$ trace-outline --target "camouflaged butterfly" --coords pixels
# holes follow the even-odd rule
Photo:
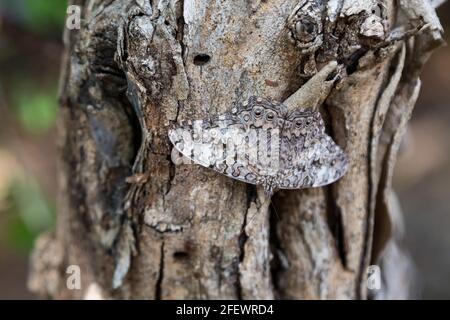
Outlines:
[[[230,112],[209,121],[195,121],[191,123],[186,123],[175,129],[169,130],[169,138],[177,150],[183,155],[199,165],[212,169],[229,177],[252,184],[263,186],[267,194],[271,195],[278,189],[296,189],[323,186],[334,182],[343,176],[347,169],[348,165],[347,157],[339,146],[326,134],[323,120],[319,112],[315,109],[296,109],[289,111],[284,104],[261,98],[251,97],[247,102],[240,104]]]

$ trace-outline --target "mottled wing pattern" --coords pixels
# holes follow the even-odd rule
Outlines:
[[[281,169],[276,177],[277,188],[282,189],[294,189],[323,186],[331,183],[339,179],[346,172],[348,165],[346,156],[342,150],[325,132],[325,127],[320,113],[317,110],[308,109],[304,110],[296,110],[288,115],[285,126],[282,131],[281,140]]]
[[[285,167],[278,173],[277,180],[277,187],[280,189],[296,189],[323,186],[335,182],[343,176],[348,168],[348,161],[346,156],[342,149],[334,143],[334,142],[328,135],[323,136],[310,142],[307,147],[303,147],[303,155],[299,158],[294,159],[292,165]]]
[[[238,180],[253,184],[265,184],[267,168],[265,164],[261,163],[257,151],[271,146],[259,145],[258,134],[268,134],[269,142],[272,137],[279,139],[279,135],[275,136],[273,132],[283,125],[286,109],[282,104],[255,97],[251,97],[248,101],[240,104],[229,113],[208,120],[189,123],[184,123],[176,129],[169,130],[169,139],[179,152],[196,163]],[[271,172],[274,177],[276,172]]]
[[[315,143],[315,141],[325,134],[324,131],[324,124],[319,112],[311,109],[307,109],[305,110],[295,110],[287,115],[285,123],[282,129],[281,140],[281,167],[286,169],[300,164],[305,157],[304,153],[311,143]]]
[[[342,150],[325,132],[325,128],[322,117],[317,110],[309,109],[298,109],[289,113],[283,104],[252,96],[248,101],[238,105],[229,113],[206,121],[200,121],[184,124],[180,127],[169,131],[169,137],[175,148],[192,161],[205,167],[210,168],[231,178],[253,184],[264,186],[268,193],[272,193],[275,189],[294,189],[323,186],[331,183],[343,176],[348,166],[347,158]]]
[[[286,108],[283,104],[258,97],[251,97],[249,100],[239,105],[237,110],[236,110],[238,118],[245,129],[278,129],[283,127],[287,112]]]
[[[242,126],[236,118],[230,119],[216,118],[196,129],[195,124],[186,123],[175,129],[169,130],[169,139],[178,151],[187,158],[200,165],[214,170],[235,179],[250,183],[257,184],[257,176],[245,166],[236,161],[230,147],[224,148],[227,143],[227,137],[238,132],[243,130]],[[227,126],[223,127],[223,120]],[[231,154],[231,160],[229,154]]]

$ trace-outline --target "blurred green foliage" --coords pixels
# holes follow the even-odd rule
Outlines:
[[[43,231],[47,230],[53,226],[55,218],[55,209],[45,197],[34,179],[30,177],[18,179],[12,183],[7,200],[9,205],[7,217],[7,224],[2,228],[5,228],[5,239],[8,245],[21,250],[28,251],[32,248],[33,242],[36,236]]]
[[[7,12],[14,16],[14,18],[22,22],[26,28],[35,33],[54,34],[59,34],[64,24],[67,7],[67,0],[0,0],[1,7]]]
[[[45,133],[54,126],[57,115],[57,97],[55,89],[48,89],[40,90],[30,84],[22,84],[17,86],[16,84],[13,95],[13,106],[18,119],[22,127],[30,134],[41,134]]]
[[[54,143],[49,131],[54,128],[57,114],[57,87],[58,75],[50,71],[44,66],[53,65],[60,61],[45,60],[46,54],[36,55],[25,46],[25,51],[22,46],[24,41],[17,43],[14,35],[1,34],[2,30],[0,27],[0,41],[5,40],[0,49],[0,71],[0,83],[7,94],[6,99],[9,110],[8,114],[13,115],[17,121],[13,125],[18,125],[29,135],[21,135],[21,139],[28,139],[33,141],[35,135],[48,135],[49,143]],[[45,196],[39,183],[29,171],[25,174],[20,174],[8,184],[6,196],[6,207],[0,207],[0,246],[3,242],[8,247],[26,252],[30,250],[36,236],[40,233],[53,227],[55,219],[55,201],[49,199]],[[10,24],[22,34],[27,34],[27,44],[31,43],[33,48],[45,48],[46,42],[54,45],[61,36],[65,21],[67,6],[67,0],[0,0],[0,10],[1,18],[7,19]],[[10,117],[0,118],[0,126],[5,125],[4,121],[9,121]],[[11,122],[7,125],[12,126]]]
[[[25,10],[27,22],[29,27],[34,29],[40,32],[48,33],[52,31],[57,28],[59,34],[59,30],[61,30],[64,24],[66,11],[67,7],[67,0],[24,0],[25,4]]]

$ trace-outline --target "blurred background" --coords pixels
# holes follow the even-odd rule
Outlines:
[[[35,298],[26,288],[29,253],[36,235],[54,226],[56,213],[56,169],[55,124],[57,113],[57,89],[62,49],[61,32],[65,22],[66,0],[0,0],[0,299]],[[406,147],[398,162],[395,180],[395,188],[399,195],[406,221],[406,244],[418,270],[422,290],[421,297],[425,299],[450,299],[450,47],[445,47],[436,52],[426,66],[422,76],[423,84],[422,91],[408,130]],[[447,32],[446,39],[450,43],[450,3],[446,3],[437,11]]]

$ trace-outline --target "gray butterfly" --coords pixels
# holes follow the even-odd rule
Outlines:
[[[347,157],[339,146],[326,134],[323,120],[319,112],[315,109],[296,109],[289,111],[286,106],[281,103],[255,97],[251,97],[248,101],[238,105],[230,112],[207,121],[197,121],[185,123],[179,127],[169,131],[169,139],[180,153],[194,162],[205,167],[210,168],[229,177],[252,184],[263,186],[267,194],[271,195],[276,189],[296,189],[323,186],[334,182],[343,176],[348,167]]]

